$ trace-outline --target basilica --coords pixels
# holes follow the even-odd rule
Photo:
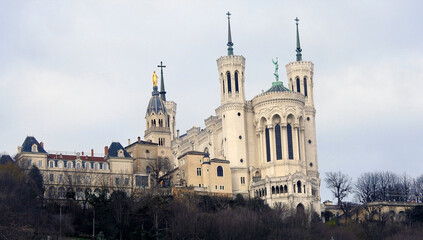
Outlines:
[[[242,195],[246,197],[257,197],[263,199],[270,207],[280,204],[293,209],[302,209],[320,213],[320,182],[318,168],[315,119],[316,113],[313,96],[314,76],[314,64],[309,61],[303,61],[298,28],[298,19],[296,19],[296,60],[285,65],[286,71],[286,87],[279,79],[279,62],[275,60],[275,79],[268,88],[251,99],[245,99],[245,57],[234,54],[230,22],[230,14],[228,13],[228,32],[227,55],[217,58],[217,80],[221,86],[216,91],[216,96],[220,95],[220,105],[215,109],[216,114],[204,120],[204,128],[193,127],[183,134],[176,130],[177,104],[166,98],[165,84],[163,73],[164,64],[160,64],[160,78],[153,72],[153,91],[146,110],[144,140],[138,139],[134,142],[129,141],[125,148],[119,143],[113,143],[105,149],[104,157],[97,157],[78,153],[72,156],[48,153],[44,149],[44,145],[32,137],[28,137],[18,151],[17,159],[25,160],[34,159],[27,163],[38,165],[47,179],[51,188],[62,188],[61,192],[66,191],[59,181],[64,181],[63,172],[76,172],[83,171],[100,176],[116,186],[124,186],[129,189],[139,187],[150,187],[151,161],[163,160],[170,162],[172,170],[166,173],[172,175],[172,185],[179,187],[193,187],[196,191],[214,194]],[[96,190],[101,188],[100,182],[96,182],[86,174],[84,179],[79,179],[79,192],[83,191],[82,182],[88,182],[85,187],[96,185]]]

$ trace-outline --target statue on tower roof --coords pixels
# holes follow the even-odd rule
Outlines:
[[[156,88],[157,84],[158,80],[157,81],[158,77],[155,72],[154,70],[153,72],[152,78],[153,86],[155,86]]]
[[[279,68],[278,59],[276,56],[276,60],[275,62],[272,58],[272,61],[275,66],[275,70],[274,75],[276,79],[276,81],[279,81],[279,77],[278,70]]]

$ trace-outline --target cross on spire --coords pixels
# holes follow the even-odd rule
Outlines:
[[[163,101],[166,101],[166,97],[165,95],[166,93],[164,84],[163,69],[164,68],[167,66],[163,65],[162,61],[161,60],[160,65],[156,66],[159,67],[160,67],[161,71],[161,75],[160,92],[160,96]]]
[[[228,44],[227,42],[228,50],[227,48],[228,52],[228,55],[233,55],[233,45],[231,36],[230,19],[231,14],[229,11],[225,14],[227,15],[228,23]]]
[[[299,35],[298,24],[299,20],[297,16],[295,20],[296,22],[297,38],[297,45],[296,52],[297,52],[296,56],[296,60],[298,61],[302,61],[302,53],[301,55],[302,50],[300,46],[300,40]]]

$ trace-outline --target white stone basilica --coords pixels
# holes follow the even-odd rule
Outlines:
[[[286,88],[280,80],[276,69],[275,74],[276,80],[268,90],[256,96],[251,100],[245,100],[245,57],[233,54],[233,45],[231,37],[229,13],[228,14],[228,55],[220,57],[217,62],[220,90],[221,104],[216,110],[216,115],[205,119],[205,128],[194,127],[188,130],[186,134],[179,136],[179,132],[175,133],[176,104],[171,101],[166,101],[164,88],[163,73],[161,79],[161,92],[155,87],[147,109],[145,139],[171,149],[175,165],[178,165],[178,157],[192,151],[209,153],[210,157],[229,161],[230,170],[232,178],[232,190],[234,195],[239,193],[245,196],[258,197],[264,199],[271,207],[278,203],[289,206],[291,209],[300,208],[320,213],[320,184],[317,155],[315,117],[316,112],[313,97],[313,76],[314,66],[312,62],[302,60],[297,21],[297,60],[286,65],[288,88]],[[274,62],[277,69],[277,62]]]

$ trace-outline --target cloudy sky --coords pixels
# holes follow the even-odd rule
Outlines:
[[[295,17],[299,17],[303,59],[312,61],[315,65],[314,89],[316,107],[319,167],[322,178],[325,172],[341,170],[356,179],[364,171],[390,170],[400,174],[406,173],[413,177],[423,174],[423,144],[419,141],[423,134],[423,49],[422,16],[423,2],[419,0],[291,1],[188,1],[12,1],[0,0],[0,152],[15,154],[17,148],[29,134],[46,143],[47,151],[88,151],[92,148],[99,153],[114,140],[126,144],[128,138],[134,140],[144,132],[146,106],[151,95],[151,73],[162,60],[166,66],[165,75],[167,98],[178,103],[177,128],[184,132],[192,126],[204,126],[203,120],[213,114],[220,101],[216,59],[226,54],[226,11],[232,11],[232,33],[235,54],[246,56],[246,94],[248,100],[272,85],[274,68],[271,59],[277,57],[282,64],[280,75],[285,76],[283,65],[295,60]],[[322,200],[329,199],[329,193],[322,184]]]

